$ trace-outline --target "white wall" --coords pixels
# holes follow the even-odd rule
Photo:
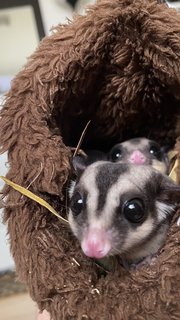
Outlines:
[[[179,10],[180,10],[180,1],[171,2],[167,1],[168,5],[171,7],[173,7]]]
[[[38,35],[34,13],[32,6],[24,6],[20,7],[0,10],[0,17],[1,21],[6,18],[7,23],[2,23],[0,29],[0,41],[1,45],[0,60],[0,75],[13,75],[19,71],[22,66],[26,61],[26,57],[30,55],[30,54],[38,44]]]
[[[41,9],[42,16],[46,34],[49,34],[52,27],[55,26],[60,23],[65,23],[67,20],[67,18],[71,20],[73,17],[74,12],[72,7],[64,0],[39,0],[39,4]],[[94,0],[79,0],[76,5],[75,12],[82,14],[84,13],[86,7],[92,4],[96,1]]]
[[[50,29],[60,23],[63,23],[67,21],[67,18],[71,19],[73,14],[73,10],[72,8],[66,1],[62,0],[39,0],[39,3],[41,11],[43,21],[45,30],[45,33],[48,34],[50,33]]]

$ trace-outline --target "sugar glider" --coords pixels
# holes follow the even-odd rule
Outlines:
[[[165,148],[161,147],[158,143],[152,140],[150,140],[146,138],[134,138],[117,144],[114,146],[112,148],[108,154],[107,157],[108,160],[114,162],[125,162],[140,165],[144,164],[149,165],[163,173],[167,174],[168,172],[169,166],[169,162],[167,154],[165,151]]]
[[[72,231],[80,242],[82,250],[86,256],[98,259],[101,259],[113,255],[118,255],[125,261],[129,263],[136,263],[148,256],[157,252],[164,242],[169,224],[174,212],[176,205],[180,200],[180,186],[175,185],[167,176],[152,168],[152,166],[146,165],[137,166],[130,163],[116,163],[105,161],[98,161],[86,166],[82,157],[74,157],[73,162],[77,177],[77,180],[72,184],[70,192],[70,200],[68,218]]]

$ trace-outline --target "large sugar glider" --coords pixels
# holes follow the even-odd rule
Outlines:
[[[108,154],[108,160],[114,162],[123,162],[135,164],[140,165],[144,164],[149,165],[163,173],[167,174],[168,172],[169,166],[169,162],[167,154],[165,150],[165,148],[161,147],[158,143],[152,140],[150,140],[146,138],[134,138],[117,144],[114,146],[112,148]]]
[[[77,176],[77,180],[72,184],[70,192],[70,201],[68,219],[73,232],[80,242],[82,250],[86,256],[99,259],[114,255],[119,255],[122,259],[128,263],[135,263],[152,254],[156,253],[163,244],[165,240],[168,227],[176,206],[180,199],[180,186],[175,185],[167,176],[154,169],[148,165],[137,166],[133,164],[123,163],[113,163],[106,161],[98,161],[88,166],[85,165],[82,157],[74,157],[73,163]]]

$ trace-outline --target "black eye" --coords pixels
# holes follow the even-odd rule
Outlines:
[[[144,205],[141,199],[133,199],[128,201],[127,201],[124,206],[123,211],[125,218],[131,222],[135,223],[139,223],[142,222],[145,216],[145,212]]]
[[[84,205],[83,200],[83,198],[79,192],[78,192],[74,194],[71,199],[70,204],[70,208],[72,211],[74,215],[78,215],[80,214],[82,210]]]
[[[121,160],[122,158],[122,149],[120,148],[116,148],[113,150],[112,151],[110,155],[110,161],[117,162]]]
[[[151,154],[156,157],[159,155],[161,150],[160,151],[160,146],[156,144],[152,144],[149,149],[150,154]]]

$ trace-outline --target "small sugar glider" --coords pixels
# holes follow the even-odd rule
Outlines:
[[[99,259],[114,255],[119,255],[122,259],[128,263],[136,263],[148,256],[157,252],[164,242],[166,238],[167,230],[177,204],[180,200],[180,186],[175,185],[167,176],[154,169],[148,165],[137,166],[129,163],[116,163],[105,161],[98,161],[86,166],[82,157],[74,157],[73,163],[77,176],[77,180],[73,182],[70,191],[70,200],[68,218],[72,231],[80,242],[82,250],[86,256]]]
[[[165,148],[161,147],[158,143],[152,140],[150,140],[146,138],[134,138],[121,143],[119,143],[112,147],[112,148],[108,154],[108,160],[114,162],[123,162],[135,164],[140,165],[144,164],[149,165],[163,173],[167,175],[169,167],[169,162],[167,154],[165,151]]]

